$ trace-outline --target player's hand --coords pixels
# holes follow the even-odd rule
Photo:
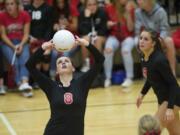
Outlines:
[[[51,39],[50,41],[44,42],[41,47],[43,47],[41,48],[46,51],[44,53],[45,55],[49,54],[54,47],[54,45]]]
[[[88,46],[89,45],[89,41],[87,41],[87,40],[83,38],[79,38],[78,36],[75,36],[75,41],[76,39],[75,43],[76,41],[76,45]]]
[[[137,97],[136,104],[136,105],[138,109],[142,103],[144,95],[140,94],[139,93],[138,99]]]
[[[175,118],[174,113],[173,109],[170,109],[168,108],[165,113],[165,119],[166,121],[170,121],[174,120],[174,116]]]

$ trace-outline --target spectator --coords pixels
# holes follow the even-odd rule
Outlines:
[[[5,0],[5,11],[1,13],[1,18],[0,22],[2,26],[1,29],[2,30],[1,34],[2,42],[3,40],[2,47],[2,51],[8,62],[10,64],[13,58],[13,54],[16,54],[15,63],[14,61],[15,75],[15,80],[17,86],[18,84],[19,88],[18,88],[22,93],[22,95],[26,97],[30,97],[34,94],[32,92],[32,88],[29,84],[29,73],[25,67],[25,63],[29,57],[29,47],[27,43],[29,35],[30,23],[30,17],[26,11],[19,10],[19,1],[17,0]]]
[[[68,0],[54,0],[53,3],[53,30],[56,31],[60,30],[61,29],[66,29],[71,31],[72,32],[78,33],[77,32],[77,28],[79,12],[71,6],[70,5]]]
[[[125,68],[126,74],[126,78],[124,82],[122,84],[123,87],[129,87],[132,83],[133,75],[134,77],[133,70],[133,63],[132,52],[131,52],[134,46],[133,32],[134,30],[134,11],[136,6],[135,5],[134,1],[130,0],[113,0],[111,4],[107,4],[105,8],[108,14],[109,21],[108,19],[107,25],[110,31],[110,34],[105,44],[105,48],[104,52],[105,58],[104,68],[105,74],[106,77],[104,86],[108,88],[111,84],[111,78],[113,63],[113,59],[114,53],[120,46],[121,48],[121,52],[123,59],[123,63]]]
[[[93,44],[94,44],[97,49],[102,52],[103,46],[104,45],[107,34],[107,25],[106,27],[107,21],[107,16],[104,10],[103,9],[98,7],[98,5],[97,0],[85,0],[84,6],[85,6],[84,10],[81,12],[79,18],[78,23],[79,23],[78,27],[78,31],[81,37],[86,39],[92,43]],[[83,65],[81,69],[82,72],[86,72],[90,67],[90,61],[88,52],[86,48],[82,46],[81,49],[82,49],[82,53]]]
[[[138,128],[138,135],[160,135],[161,133],[160,124],[158,120],[159,119],[157,119],[154,117],[150,115],[149,115],[145,114],[147,115],[142,116],[139,121]]]
[[[166,49],[166,54],[170,64],[172,70],[174,75],[175,75],[175,66],[176,62],[175,57],[175,51],[174,44],[169,32],[170,32],[167,16],[167,15],[164,9],[158,4],[157,4],[156,0],[137,0],[139,7],[136,11],[135,14],[135,32],[138,36],[143,28],[148,28],[153,30],[159,33],[163,40],[161,41],[164,42],[163,47],[164,48]],[[139,38],[136,38],[136,42],[137,44],[137,39]]]
[[[43,0],[33,0],[31,5],[29,5],[25,6],[25,10],[27,10],[31,16],[31,21],[30,38],[29,43],[30,41],[30,49],[31,53],[33,53],[41,46],[43,42],[50,40],[52,36],[52,10],[50,6]],[[37,69],[41,71],[48,76],[49,76],[50,62],[50,53],[45,55],[41,58],[39,58],[37,65],[36,64]],[[38,87],[35,83],[33,85],[35,88]]]

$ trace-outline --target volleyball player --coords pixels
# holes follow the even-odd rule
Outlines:
[[[44,135],[84,135],[84,120],[86,108],[86,102],[89,90],[92,82],[100,70],[103,64],[104,60],[104,56],[92,45],[87,41],[83,39],[77,37],[76,42],[79,45],[83,45],[94,55],[95,62],[91,69],[78,78],[73,78],[73,73],[75,70],[69,57],[62,57],[58,58],[56,63],[57,67],[57,72],[59,76],[59,81],[54,81],[49,78],[36,69],[35,67],[37,59],[38,58],[43,56],[43,53],[47,53],[53,49],[53,44],[51,41],[45,42],[39,50],[33,54],[26,64],[28,69],[35,80],[46,95],[50,105],[51,115],[48,123],[44,131]]]
[[[140,35],[139,42],[139,48],[142,53],[142,58],[143,74],[146,79],[144,86],[141,91],[139,96],[137,99],[137,106],[138,108],[141,104],[144,97],[147,93],[150,88],[152,87],[157,98],[158,104],[159,104],[158,109],[156,115],[159,119],[163,127],[166,127],[169,132],[170,135],[180,135],[180,122],[179,118],[180,100],[180,87],[179,87],[176,79],[173,74],[167,59],[166,57],[161,50],[161,46],[158,34],[150,30],[143,30]]]

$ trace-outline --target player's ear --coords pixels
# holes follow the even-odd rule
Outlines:
[[[75,69],[73,65],[72,67],[72,71],[75,72]]]

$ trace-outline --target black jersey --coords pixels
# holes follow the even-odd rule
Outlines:
[[[103,8],[99,8],[95,14],[89,17],[85,17],[85,8],[84,10],[80,12],[80,14],[78,18],[78,29],[79,27],[78,31],[80,35],[85,36],[83,35],[88,35],[91,31],[92,33],[92,29],[94,26],[94,29],[97,33],[98,36],[106,36],[107,34],[107,15]]]
[[[163,53],[159,51],[154,51],[150,56],[148,61],[146,61],[142,60],[143,72],[143,74],[146,79],[146,81],[143,88],[141,92],[144,96],[152,86],[153,89],[155,94],[156,94],[158,101],[159,105],[160,104],[164,101],[168,101],[168,108],[173,108],[174,106],[175,105],[180,106],[180,89],[178,85],[177,81],[174,76],[170,68],[168,61]]]
[[[52,35],[51,36],[52,32],[52,8],[45,3],[44,2],[41,6],[37,7],[33,6],[33,4],[25,6],[25,10],[27,10],[31,16],[31,20],[30,35],[31,35],[36,38],[46,40],[50,40]]]
[[[37,58],[42,56],[44,51],[41,48],[34,54],[30,58],[26,64],[27,67],[34,79],[36,80],[40,87],[45,93],[49,101],[51,112],[51,116],[45,130],[44,135],[83,135],[84,133],[84,118],[86,105],[86,101],[89,89],[93,80],[100,70],[102,66],[104,61],[104,56],[92,45],[90,45],[86,48],[94,55],[95,61],[95,62],[91,69],[87,72],[83,74],[79,77],[75,79],[72,79],[71,83],[69,87],[63,87],[62,83],[61,82],[57,82],[52,80],[43,74],[35,68]]]

